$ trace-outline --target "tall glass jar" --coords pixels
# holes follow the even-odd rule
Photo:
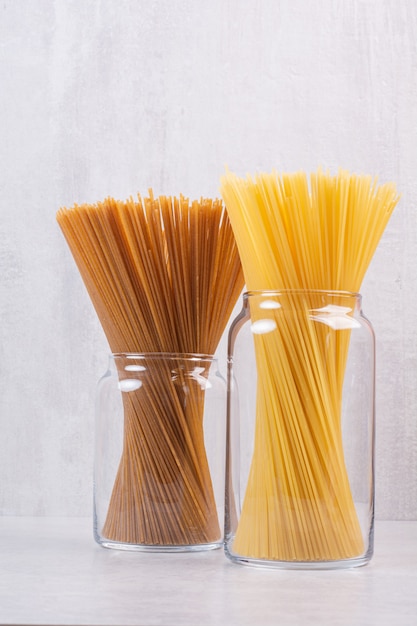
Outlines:
[[[371,559],[373,551],[374,485],[374,430],[375,344],[372,326],[362,313],[360,294],[335,291],[264,291],[244,293],[242,311],[230,326],[228,355],[228,402],[225,551],[231,561],[250,565],[287,568],[340,568],[364,565]]]
[[[149,353],[143,354],[122,353],[110,355],[108,370],[100,380],[97,392],[94,479],[94,532],[96,541],[105,547],[130,550],[165,551],[209,550],[220,547],[223,541],[226,405],[226,383],[218,372],[216,359],[209,355]]]

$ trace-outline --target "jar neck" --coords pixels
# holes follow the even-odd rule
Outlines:
[[[244,308],[249,308],[249,306],[255,306],[265,310],[272,310],[287,306],[294,308],[297,307],[310,309],[311,308],[317,309],[323,307],[330,306],[345,307],[351,311],[361,310],[361,305],[362,297],[360,293],[340,290],[308,290],[296,289],[292,290],[286,289],[284,290],[270,290],[248,291],[243,294],[243,304]]]
[[[137,372],[149,370],[156,371],[179,371],[192,372],[197,369],[206,372],[218,370],[218,359],[211,355],[192,353],[164,353],[160,352],[138,353],[124,353],[113,353],[109,355],[109,365],[110,369],[116,368],[119,371],[124,371]]]

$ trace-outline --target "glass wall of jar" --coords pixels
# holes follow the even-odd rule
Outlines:
[[[334,291],[287,291],[247,292],[243,298],[243,309],[230,328],[228,355],[228,425],[227,444],[225,552],[232,561],[243,564],[287,568],[339,568],[366,565],[373,553],[374,483],[374,420],[375,346],[373,328],[361,311],[361,296],[355,293]]]
[[[223,541],[226,408],[226,382],[219,374],[216,359],[209,355],[152,353],[142,354],[111,354],[107,371],[100,381],[97,389],[94,479],[94,532],[96,541],[107,548],[153,551],[174,551],[207,550],[220,547]]]

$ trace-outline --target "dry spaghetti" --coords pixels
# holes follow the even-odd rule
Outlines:
[[[151,191],[149,197],[119,201],[109,198],[102,203],[78,205],[58,211],[57,218],[91,298],[113,353],[157,353],[214,355],[243,284],[242,269],[231,226],[221,200],[203,199],[191,202],[185,197],[154,197]],[[145,361],[149,379],[139,393],[123,394],[125,421],[123,450],[103,531],[104,536],[115,541],[153,545],[183,545],[211,543],[221,536],[205,449],[202,424],[204,396],[198,385],[192,387],[186,402],[181,397],[183,386],[181,379],[174,381],[165,360],[149,358]]]
[[[337,560],[357,556],[363,553],[363,541],[344,462],[341,422],[342,387],[351,331],[335,332],[323,325],[313,323],[308,312],[320,305],[312,290],[358,292],[377,245],[398,199],[394,184],[379,185],[370,176],[358,176],[341,170],[335,177],[320,170],[308,179],[303,172],[279,175],[275,172],[242,179],[229,172],[222,178],[222,191],[239,249],[248,291],[285,290],[285,301],[280,308],[270,314],[276,322],[276,331],[254,336],[258,374],[257,403],[254,449],[246,491],[233,548],[238,554],[256,558],[289,561]],[[264,315],[252,298],[251,316],[254,321]]]

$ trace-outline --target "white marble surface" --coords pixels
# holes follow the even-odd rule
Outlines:
[[[376,548],[374,558],[368,566],[353,570],[329,571],[281,571],[263,570],[235,565],[226,560],[222,552],[168,555],[110,551],[93,543],[90,518],[32,518],[2,517],[0,521],[0,624],[159,626],[253,625],[265,626],[281,624],[285,626],[316,624],[322,626],[416,626],[417,617],[417,522],[380,522],[376,524]]]

